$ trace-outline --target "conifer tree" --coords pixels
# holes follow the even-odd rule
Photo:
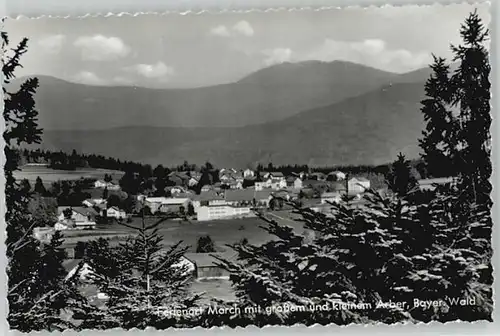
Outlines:
[[[36,180],[36,182],[34,188],[34,192],[40,194],[41,196],[45,196],[47,192],[43,183],[42,179],[38,176]]]
[[[2,31],[3,71],[4,118],[6,126],[4,134],[6,162],[4,168],[6,181],[5,186],[7,236],[6,241],[8,288],[7,299],[9,303],[9,313],[7,319],[11,328],[26,332],[37,330],[59,330],[67,328],[70,324],[60,315],[69,299],[77,297],[69,283],[61,283],[62,271],[61,267],[62,255],[59,249],[60,239],[57,235],[49,245],[42,245],[33,237],[33,228],[40,223],[29,213],[28,206],[31,195],[26,185],[22,186],[14,180],[13,173],[17,168],[17,155],[14,146],[40,143],[42,131],[38,126],[37,111],[35,107],[34,95],[38,86],[38,80],[34,78],[27,79],[16,92],[10,92],[7,87],[15,77],[14,71],[20,66],[20,57],[26,53],[28,40],[24,38],[15,48],[8,49],[9,40],[6,33]]]
[[[476,11],[470,14],[461,27],[460,32],[464,45],[452,46],[455,61],[459,61],[459,67],[453,75],[451,80],[454,88],[453,102],[460,110],[459,115],[461,126],[459,135],[461,148],[458,162],[461,172],[460,182],[468,192],[468,196],[476,202],[490,203],[491,185],[489,181],[492,172],[491,159],[491,149],[490,128],[491,124],[490,103],[490,83],[489,79],[490,71],[489,53],[485,45],[489,39],[489,31],[485,27]]]
[[[489,53],[486,47],[489,37],[489,32],[484,26],[478,14],[475,10],[466,19],[460,30],[463,45],[452,46],[452,51],[454,55],[453,61],[458,63],[458,69],[449,78],[449,66],[445,65],[445,60],[441,58],[436,58],[432,67],[434,72],[426,85],[426,94],[428,98],[422,101],[422,111],[427,124],[426,129],[423,133],[424,138],[420,140],[420,145],[424,151],[423,157],[426,162],[428,172],[435,176],[457,176],[463,191],[464,201],[475,203],[491,203],[490,199],[491,185],[489,181],[491,174],[491,142],[489,129],[491,125],[490,102],[490,87],[489,76],[490,72]],[[453,113],[453,108],[459,113]]]
[[[426,198],[411,204],[398,196],[384,197],[373,191],[368,191],[366,207],[354,208],[345,202],[333,203],[331,217],[306,209],[296,208],[307,229],[314,231],[314,235],[307,240],[292,229],[261,216],[268,225],[263,228],[277,238],[260,246],[236,244],[232,246],[240,255],[237,261],[220,259],[220,265],[230,272],[230,278],[236,289],[237,300],[233,302],[216,302],[217,305],[238,305],[243,312],[234,316],[230,314],[209,319],[209,323],[236,325],[260,324],[329,323],[342,324],[373,321],[388,323],[411,321],[491,320],[492,307],[491,286],[491,246],[488,239],[491,235],[491,226],[482,208],[464,208],[459,201],[460,190],[437,190],[429,203]],[[336,304],[350,304],[370,303],[371,309],[343,309],[341,315],[334,309],[319,311],[274,311],[270,314],[257,311],[244,311],[245,307],[267,307]],[[450,304],[442,307],[413,307],[413,300],[438,300],[446,297],[463,299],[474,298],[476,305],[463,306]],[[408,303],[405,307],[378,307],[379,303],[391,301]]]
[[[101,240],[97,242],[98,251],[88,255],[88,260],[94,271],[91,281],[108,297],[105,307],[98,311],[91,311],[86,317],[80,328],[109,328],[118,327],[126,329],[136,328],[143,329],[149,326],[161,329],[183,325],[187,323],[182,316],[171,316],[162,312],[177,309],[184,309],[194,306],[199,296],[187,294],[188,281],[191,276],[185,267],[179,263],[187,248],[181,248],[181,242],[167,248],[163,244],[158,232],[158,226],[169,218],[163,217],[151,224],[147,224],[148,218],[142,210],[142,219],[139,227],[134,226],[121,222],[121,224],[133,230],[134,234],[112,251],[108,244]]]
[[[449,66],[444,58],[439,58],[434,56],[434,63],[430,66],[433,72],[425,85],[425,90],[427,98],[421,102],[422,106],[421,110],[424,115],[424,120],[426,123],[426,129],[422,132],[423,138],[419,140],[420,147],[424,150],[422,156],[426,165],[426,169],[427,173],[434,177],[446,177],[455,174],[456,168],[453,163],[456,155],[457,147],[457,131],[460,126],[453,114],[451,108],[452,90],[449,72]]]
[[[417,180],[413,175],[411,170],[410,163],[401,152],[396,161],[392,165],[390,170],[386,176],[386,182],[388,186],[392,191],[400,196],[405,196],[416,188],[417,184]]]

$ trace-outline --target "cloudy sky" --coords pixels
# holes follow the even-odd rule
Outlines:
[[[63,19],[20,19],[7,21],[6,27],[12,42],[28,36],[30,49],[23,59],[24,68],[18,75],[49,75],[75,82],[97,85],[135,85],[151,87],[194,87],[231,82],[264,67],[283,62],[347,60],[394,72],[406,72],[428,65],[432,53],[449,58],[449,44],[460,42],[458,30],[465,17],[476,8],[487,25],[490,21],[489,6],[485,4],[474,6],[459,3],[459,5],[411,6],[360,9],[356,8],[313,11],[201,14],[181,15],[177,14]]]

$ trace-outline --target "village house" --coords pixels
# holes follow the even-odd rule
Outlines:
[[[188,187],[192,187],[191,188],[195,186],[199,183],[199,178],[194,177],[190,177],[188,181]]]
[[[281,172],[261,172],[261,177],[264,179],[274,179],[285,180],[285,177],[283,173]]]
[[[272,197],[272,191],[264,190],[261,191],[249,189],[244,189],[240,190],[227,190],[224,195],[227,204],[235,206],[266,207],[265,208],[269,207],[269,202]]]
[[[119,219],[123,219],[127,218],[127,215],[125,211],[118,208],[119,207],[114,206],[107,209],[106,210],[106,217],[111,218]]]
[[[346,174],[342,172],[338,171],[334,171],[327,174],[327,180],[332,181],[341,181],[346,179]]]
[[[58,207],[58,221],[54,226],[56,230],[67,229],[78,229],[95,228],[96,224],[95,219],[98,214],[95,210],[91,208],[81,207]],[[64,211],[68,209],[72,210],[70,216],[67,216],[66,211]]]
[[[119,185],[112,182],[106,182],[102,180],[98,180],[94,182],[94,188],[99,189],[107,189],[110,191],[117,191],[121,189]]]
[[[201,189],[200,191],[201,191],[202,193],[211,191],[215,188],[211,185],[204,185]]]
[[[360,194],[364,192],[368,189],[370,189],[370,181],[367,179],[363,177],[354,177],[348,180],[348,190],[350,194]]]
[[[170,172],[168,176],[170,181],[172,181],[177,186],[187,186],[189,181],[191,177],[184,172]]]
[[[82,205],[92,208],[93,207],[106,207],[107,200],[100,198],[96,199],[87,199],[82,202]]]
[[[165,190],[170,192],[172,196],[173,195],[180,194],[188,192],[187,191],[187,189],[181,186],[170,186],[172,187],[167,187]]]
[[[228,185],[230,189],[242,189],[243,187],[243,183],[240,181],[239,181],[233,180],[235,181],[231,181],[226,185]]]
[[[232,261],[236,260],[238,254],[233,251],[227,251],[225,252],[203,253],[187,253],[183,256],[192,264],[187,267],[193,270],[193,274],[195,279],[201,280],[216,279],[229,279],[229,273],[221,267],[217,265],[218,261],[214,256],[222,258],[226,260]]]
[[[198,213],[198,209],[202,206],[213,206],[226,205],[226,202],[224,196],[216,192],[212,191],[203,191],[198,195],[194,195],[192,199],[192,203],[196,213],[197,211]]]
[[[315,173],[311,173],[309,176],[310,179],[321,181],[325,181],[326,179],[326,175],[324,173],[320,172],[313,172]]]
[[[289,176],[288,178],[287,176],[286,183],[288,188],[298,189],[302,189],[303,188],[303,184],[302,180],[298,177],[293,176]]]
[[[255,175],[254,171],[250,169],[245,169],[243,172],[243,177],[246,179],[253,178]]]
[[[287,187],[287,184],[286,179],[269,177],[270,178],[268,178],[261,182],[256,182],[255,185],[255,189],[259,191],[261,190],[268,189],[278,190],[283,189]]]

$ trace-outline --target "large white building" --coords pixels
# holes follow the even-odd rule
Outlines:
[[[248,217],[253,215],[253,213],[250,206],[245,206],[239,207],[228,205],[219,205],[215,206],[202,206],[197,209],[197,221],[205,221],[222,219],[239,218]]]

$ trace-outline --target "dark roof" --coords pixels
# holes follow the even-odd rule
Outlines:
[[[208,191],[206,192],[202,192],[198,195],[193,196],[193,200],[201,201],[220,200],[225,198],[221,196],[216,193],[217,192],[212,191]]]
[[[86,216],[91,215],[95,216],[99,214],[92,208],[77,206],[78,207],[66,206],[61,206],[59,207],[58,208],[58,214],[60,214],[65,210],[69,208],[76,212]]]
[[[228,201],[251,201],[254,199],[259,200],[268,199],[271,194],[272,191],[263,190],[261,191],[257,191],[253,189],[243,189],[241,190],[226,190],[225,193],[225,199]]]

